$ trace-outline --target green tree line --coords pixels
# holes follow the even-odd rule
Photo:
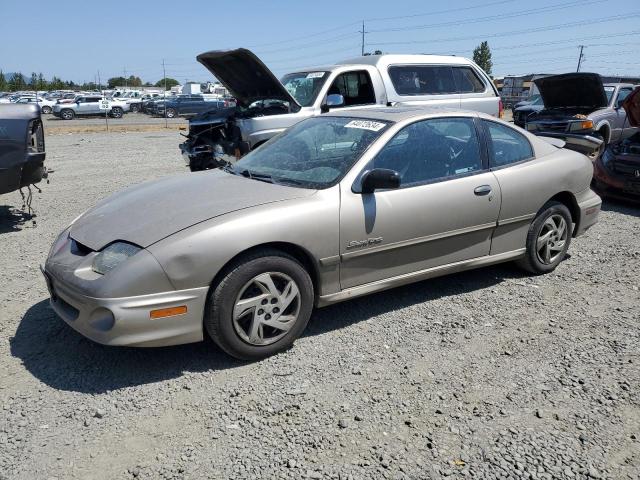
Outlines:
[[[42,73],[38,73],[34,72],[28,77],[19,72],[14,73],[8,78],[0,69],[0,92],[31,90],[94,90],[100,87],[94,82],[76,83],[72,81],[66,81],[54,75],[50,80],[45,79]],[[139,77],[132,75],[127,78],[123,77],[117,77],[109,78],[106,84],[100,85],[101,88],[153,86],[164,87],[165,83],[165,79],[161,79],[154,84],[148,82],[144,83]],[[166,82],[167,90],[180,83],[172,78],[167,78]]]

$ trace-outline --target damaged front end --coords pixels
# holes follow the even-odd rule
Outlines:
[[[186,136],[186,141],[179,145],[180,150],[187,165],[191,171],[198,171],[219,168],[227,164],[232,163],[249,151],[246,142],[242,142],[240,130],[235,121],[237,112],[235,107],[222,110],[217,110],[200,114],[189,120],[189,132]]]

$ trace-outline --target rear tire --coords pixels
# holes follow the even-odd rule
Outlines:
[[[118,107],[113,107],[110,113],[113,118],[122,118],[123,114],[123,112],[122,108]]]
[[[133,113],[138,113],[140,111],[140,107],[136,104],[131,104],[130,111]]]
[[[273,249],[265,249],[253,253],[238,260],[225,270],[221,279],[210,292],[204,319],[204,326],[209,335],[218,346],[229,355],[242,360],[255,360],[262,359],[289,348],[305,329],[313,308],[314,295],[313,284],[305,268],[293,257],[283,252]]]
[[[177,116],[177,111],[174,109],[170,108],[166,110],[166,117],[169,118],[173,118]]]
[[[531,224],[527,235],[525,256],[517,262],[520,267],[531,273],[538,275],[552,272],[564,258],[571,242],[572,232],[572,219],[568,208],[560,202],[550,201],[543,206]]]
[[[51,114],[52,112],[52,108],[49,106],[43,106],[41,110],[43,114]]]

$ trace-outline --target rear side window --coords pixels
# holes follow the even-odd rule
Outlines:
[[[458,92],[463,93],[480,93],[485,91],[486,86],[471,67],[453,67],[453,74],[457,89]]]
[[[532,158],[533,152],[530,142],[524,136],[512,128],[494,122],[483,120],[488,135],[490,156],[490,167],[494,168],[501,167]]]
[[[445,66],[409,65],[411,66],[393,66],[389,67],[389,75],[396,91],[400,95],[422,95],[445,94],[456,93],[456,87],[451,67]]]

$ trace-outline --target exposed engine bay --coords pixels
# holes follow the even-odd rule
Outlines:
[[[189,132],[184,136],[188,139],[179,146],[187,165],[191,171],[198,171],[218,168],[233,162],[249,152],[249,144],[242,139],[241,130],[237,123],[240,119],[260,116],[281,114],[290,112],[288,103],[277,100],[256,101],[247,108],[237,107],[214,110],[192,117],[189,122]]]

